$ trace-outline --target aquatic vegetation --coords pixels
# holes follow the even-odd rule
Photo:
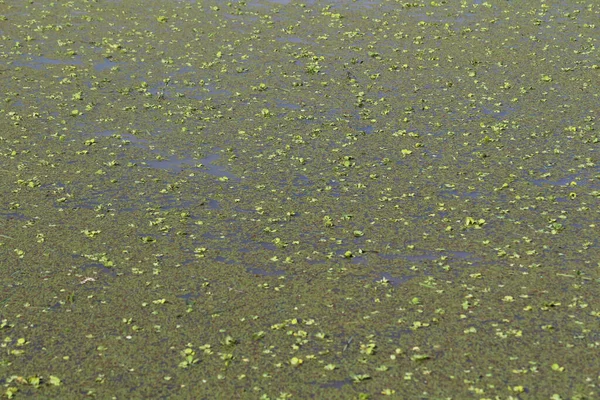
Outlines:
[[[3,397],[102,398],[327,398],[593,398],[598,391],[598,315],[600,187],[597,144],[597,22],[600,10],[593,2],[390,1],[338,1],[330,3],[285,1],[197,2],[189,1],[35,2],[4,0],[0,20],[0,72],[4,90],[0,102],[0,195],[5,206],[0,215],[0,260],[3,283],[0,366]]]

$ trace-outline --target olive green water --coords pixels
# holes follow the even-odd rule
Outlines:
[[[402,399],[596,399],[600,382],[600,229],[600,188],[598,114],[600,7],[595,1],[400,1],[278,2],[128,1],[0,1],[0,260],[2,292],[0,299],[0,380],[4,398],[36,398],[357,399],[392,397]]]

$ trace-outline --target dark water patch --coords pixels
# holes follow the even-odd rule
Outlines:
[[[426,254],[414,255],[399,255],[383,254],[379,254],[379,258],[380,257],[386,260],[393,260],[404,259],[408,261],[414,262],[429,261],[435,260],[439,258],[439,254],[425,253]]]
[[[255,267],[249,267],[245,269],[247,270],[245,271],[254,275],[263,276],[273,277],[286,276],[287,272],[282,270],[276,269],[270,269]]]
[[[113,61],[109,59],[105,59],[105,60],[98,62],[93,65],[94,70],[100,72],[104,72],[102,71],[108,70],[114,67],[119,67],[117,66],[122,65],[122,63],[114,62]]]
[[[239,264],[240,263],[236,260],[231,259],[226,257],[227,256],[216,256],[214,260],[225,264],[231,265],[235,264]],[[222,249],[225,250],[231,250],[229,249]]]
[[[207,205],[208,208],[212,210],[217,210],[221,208],[219,201],[213,199],[209,199]]]
[[[351,264],[364,266],[368,266],[369,262],[368,263],[368,258],[363,256],[356,256],[351,258]],[[342,254],[341,254],[342,256],[344,255]]]
[[[304,175],[299,175],[294,178],[293,185],[296,187],[308,188],[313,186],[314,184],[313,182],[308,176]]]
[[[126,133],[121,133],[116,130],[104,130],[102,131],[94,132],[90,134],[85,133],[85,131],[81,131],[87,136],[95,137],[97,136],[107,138],[112,138],[119,139],[125,143],[131,143],[141,148],[148,148],[149,144],[149,141],[132,134]]]
[[[7,220],[26,220],[29,218],[24,215],[25,214],[20,213],[10,212],[6,213],[4,212],[0,212],[0,217]]]
[[[414,336],[414,331],[410,329],[408,329],[396,328],[387,333],[391,338],[396,339],[402,339],[409,338],[413,336]]]
[[[274,251],[278,248],[277,247],[275,244],[268,242],[258,241],[256,242],[251,242],[254,244],[260,248],[261,248],[268,251]]]
[[[247,5],[254,7],[262,7],[278,5],[287,5],[292,3],[292,0],[257,0],[255,1],[250,1]],[[306,4],[312,4],[310,3],[315,1],[313,0],[309,0]]]
[[[174,172],[179,172],[186,169],[191,169],[196,168],[196,161],[194,158],[190,157],[181,158],[174,155],[167,159],[163,159],[150,161],[145,161],[141,163],[145,164],[149,167],[164,170],[168,170]]]
[[[277,41],[285,43],[304,44],[308,44],[312,43],[312,42],[302,38],[295,36],[281,36],[277,38]]]
[[[507,107],[499,109],[492,109],[484,107],[482,107],[482,110],[484,114],[493,116],[494,118],[499,119],[503,119],[515,111],[516,111],[516,109]]]
[[[219,88],[211,84],[189,86],[173,81],[169,81],[169,84],[162,83],[148,87],[148,92],[159,99],[173,101],[182,98],[189,98],[202,101],[211,99],[222,100],[230,98],[232,94],[230,90]]]
[[[417,254],[389,254],[379,253],[378,256],[386,260],[392,260],[403,259],[412,262],[418,262],[440,260],[444,261],[461,260],[472,262],[476,262],[482,260],[471,252],[461,251],[447,251],[428,251]]]
[[[15,107],[23,107],[24,105],[23,101],[19,99],[20,100],[16,100],[16,101],[11,99],[9,103],[11,105]]]
[[[376,128],[372,125],[364,125],[357,123],[350,123],[349,125],[354,131],[369,135],[373,133],[375,129]]]
[[[325,383],[316,383],[314,384],[318,384],[320,388],[327,389],[341,389],[344,387],[353,383],[351,379],[346,379],[342,380],[335,380],[329,381]]]
[[[301,106],[297,104],[287,102],[279,100],[276,101],[276,106],[280,108],[286,108],[296,110],[300,110],[301,108]]]
[[[233,94],[230,90],[219,88],[213,85],[206,85],[200,90],[204,93],[198,94],[193,94],[189,96],[195,99],[202,100],[206,99],[210,97],[224,98],[228,98]]]
[[[221,158],[220,154],[215,153],[200,159],[191,156],[181,157],[177,155],[173,155],[168,158],[164,158],[157,160],[152,160],[142,161],[141,164],[153,168],[175,172],[180,172],[186,170],[197,170],[220,178],[224,177],[236,181],[240,181],[239,177],[228,171],[225,167],[215,164],[215,162]]]
[[[479,191],[475,191],[463,192],[456,190],[443,190],[439,192],[439,194],[441,198],[461,198],[474,199],[478,199],[483,197],[482,193]]]
[[[250,213],[254,213],[257,211],[254,209],[247,208],[235,207],[235,209],[234,209],[236,213],[242,213],[246,214]]]
[[[202,171],[214,176],[223,177],[223,176],[237,181],[240,178],[228,171],[225,167],[213,164],[221,158],[221,154],[215,153],[202,158],[198,161],[203,165]],[[219,150],[218,148],[214,150]]]
[[[87,263],[82,265],[81,266],[82,272],[86,273],[90,273],[91,272],[95,274],[99,272],[116,278],[117,274],[114,269],[106,267],[104,264],[100,263]]]
[[[17,66],[27,67],[40,70],[46,69],[48,66],[52,66],[71,65],[76,66],[83,65],[81,59],[82,58],[78,56],[72,59],[65,60],[59,59],[55,59],[43,56],[34,56],[30,57],[26,57],[25,61],[14,62],[14,65]]]
[[[201,297],[201,293],[199,292],[191,292],[180,295],[175,296],[180,299],[184,300],[185,304],[187,305],[191,305],[195,303],[197,299]]]
[[[572,182],[578,182],[577,177],[579,175],[569,175],[563,178],[555,179],[557,178],[551,179],[545,179],[547,178],[529,180],[537,186],[568,186]]]
[[[219,201],[211,198],[195,199],[187,200],[189,199],[183,199],[176,195],[164,194],[158,197],[143,197],[147,204],[159,202],[162,204],[161,211],[169,211],[173,210],[179,212],[184,212],[184,210],[196,210],[200,209],[217,210],[221,208],[221,205]]]
[[[361,119],[360,113],[357,111],[349,107],[347,108],[343,107],[331,107],[324,113],[324,117],[326,120],[337,121],[337,120],[344,121],[348,123],[352,121],[356,121]]]
[[[223,238],[219,235],[211,232],[207,232],[202,234],[202,237],[207,239],[218,240],[223,240]]]
[[[309,258],[311,259],[306,259],[305,263],[306,262],[311,265],[324,265],[329,264],[329,261],[325,259],[317,259]]]

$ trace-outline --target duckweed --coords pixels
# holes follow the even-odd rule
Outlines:
[[[598,317],[600,185],[598,166],[597,24],[600,8],[593,2],[547,0],[543,2],[339,1],[329,3],[288,1],[192,2],[187,1],[35,2],[4,0],[0,18],[0,74],[3,84],[0,117],[0,264],[2,268],[0,383],[2,397],[81,398],[246,398],[250,399],[329,398],[596,398],[598,391]]]

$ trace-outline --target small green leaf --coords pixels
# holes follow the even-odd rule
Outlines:
[[[61,385],[61,379],[56,376],[51,375],[49,378],[49,383],[50,385],[59,386]]]

